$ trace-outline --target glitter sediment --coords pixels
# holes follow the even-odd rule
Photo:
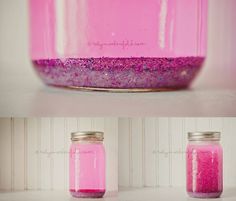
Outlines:
[[[80,198],[102,198],[104,196],[105,192],[105,190],[98,190],[94,189],[88,190],[90,189],[84,189],[76,191],[71,189],[70,192],[73,197]]]
[[[121,89],[159,89],[163,88],[170,89],[180,89],[188,87],[199,72],[204,61],[204,57],[189,57],[167,58],[124,58],[109,58],[103,57],[101,58],[78,58],[56,59],[48,59],[32,60],[34,66],[39,75],[46,84],[51,85],[65,87],[89,87],[98,88]]]

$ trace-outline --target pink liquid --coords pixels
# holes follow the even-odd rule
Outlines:
[[[86,143],[72,143],[70,151],[70,191],[73,197],[82,197],[95,198],[102,197],[105,193],[105,151],[102,143],[94,143],[90,144]]]
[[[223,172],[222,161],[223,155],[221,146],[218,144],[199,144],[195,143],[197,144],[192,144],[188,145],[187,150],[187,190],[188,194],[192,197],[203,198],[215,198],[220,197],[223,190]]]
[[[176,89],[188,87],[199,71],[206,55],[207,25],[207,0],[138,0],[91,0],[87,1],[81,0],[64,0],[60,1],[54,0],[30,0],[30,17],[31,47],[30,45],[31,58],[39,75],[46,84],[57,86],[80,87],[115,88],[171,88]],[[75,65],[67,66],[68,61],[75,61]],[[172,58],[172,62],[165,62]],[[60,65],[53,65],[56,63],[60,63]],[[99,71],[96,67],[100,65]],[[95,62],[91,64],[91,59]],[[196,60],[199,60],[196,65]]]
[[[176,57],[206,57],[207,19],[207,0],[172,0],[168,1],[164,0],[128,0],[91,0],[87,1],[81,0],[74,0],[70,1],[66,0],[59,1],[55,0],[30,0],[30,10],[31,54],[32,60],[47,59],[80,58],[93,58],[110,57],[114,58],[147,57],[163,58]]]

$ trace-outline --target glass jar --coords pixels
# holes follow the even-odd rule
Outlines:
[[[31,56],[32,62],[38,74],[46,84],[54,86],[65,87],[80,89],[122,91],[156,91],[180,89],[187,88],[200,71],[206,56],[207,28],[207,0],[128,0],[69,0],[30,0],[30,8]]]
[[[223,190],[223,151],[221,146],[219,142],[220,140],[220,132],[196,132],[194,133],[188,133],[188,137],[189,143],[187,147],[187,158],[186,156],[187,164],[187,190],[188,194],[192,197],[199,198],[219,198]]]
[[[87,131],[85,132],[80,132],[72,133],[71,136],[72,143],[70,149],[70,191],[72,196],[80,198],[101,198],[105,193],[105,188],[106,190],[105,183],[106,179],[105,174],[106,176],[105,169],[105,151],[103,143],[103,132]]]

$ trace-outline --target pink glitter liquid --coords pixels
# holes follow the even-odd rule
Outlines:
[[[222,165],[223,157],[223,152],[221,146],[217,143],[211,143],[202,142],[198,143],[192,143],[188,145],[187,150],[187,190],[188,194],[192,197],[201,198],[219,198],[223,190],[223,169]]]
[[[71,1],[63,0],[59,1],[55,0],[30,0],[30,14],[31,58],[35,68],[39,75],[46,84],[55,86],[68,87],[81,87],[100,88],[123,89],[179,89],[188,87],[196,76],[203,64],[204,59],[206,55],[207,27],[207,0],[174,0],[169,1],[163,0],[128,0],[130,1],[122,0],[92,0],[88,1],[80,0],[75,0]]]
[[[73,197],[88,198],[98,198],[102,197],[105,193],[105,151],[102,143],[87,143],[83,142],[79,143],[76,142],[71,145],[70,154],[70,191]]]

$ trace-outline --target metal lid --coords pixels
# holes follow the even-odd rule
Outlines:
[[[71,133],[71,140],[74,141],[103,141],[104,137],[104,133],[100,131],[77,131],[79,132],[75,132]]]
[[[207,132],[189,132],[188,135],[188,140],[191,141],[219,141],[221,136],[221,133],[219,132],[209,131],[205,131]]]

